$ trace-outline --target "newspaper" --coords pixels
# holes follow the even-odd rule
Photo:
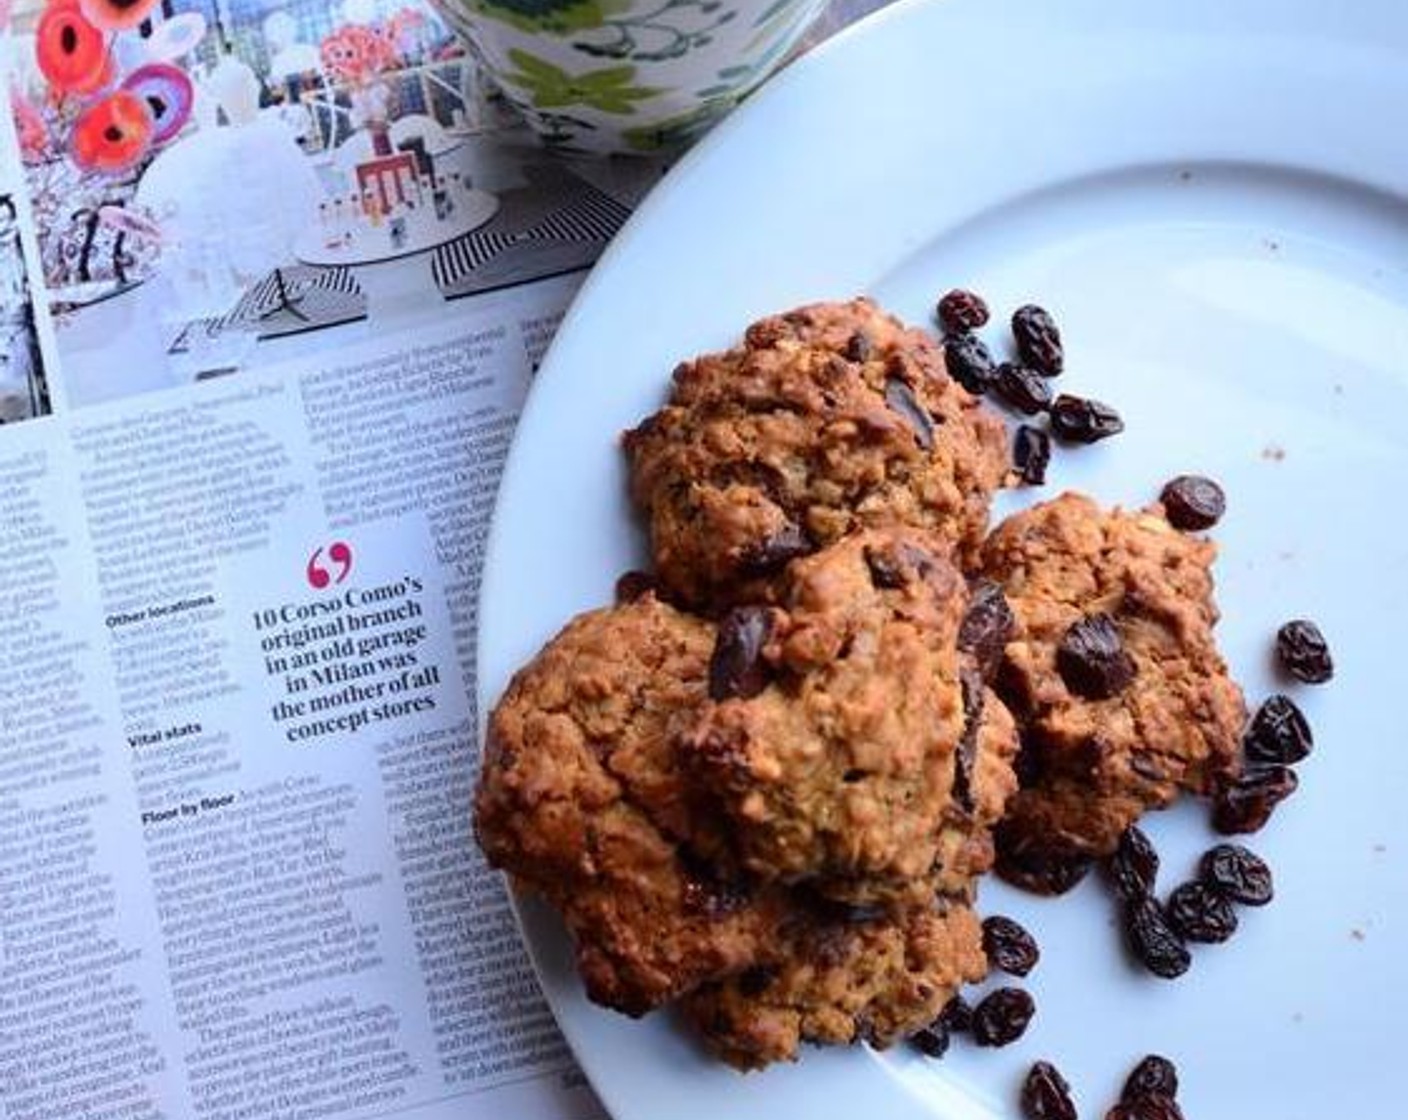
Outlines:
[[[5,326],[0,424],[0,1115],[7,1120],[289,1120],[319,1117],[585,1120],[605,1115],[559,1037],[522,946],[504,885],[474,844],[469,811],[478,755],[474,685],[478,573],[500,468],[535,369],[586,268],[661,170],[651,163],[574,163],[546,153],[514,125],[425,8],[407,7],[413,39],[379,83],[420,119],[392,154],[358,151],[357,94],[304,70],[307,4],[296,27],[228,5],[164,4],[139,32],[167,53],[201,33],[178,57],[201,99],[176,136],[121,170],[98,173],[72,158],[82,123],[45,89],[34,34],[44,6],[19,0],[5,62],[12,113],[0,114],[0,306]],[[347,185],[366,177],[407,196],[368,204]],[[192,17],[215,9],[233,21],[218,29]]]

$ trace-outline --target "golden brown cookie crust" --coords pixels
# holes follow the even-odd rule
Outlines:
[[[562,912],[576,944],[578,964],[592,1000],[638,1015],[704,982],[731,974],[775,952],[776,928],[786,908],[777,891],[755,893],[721,884],[692,865],[680,846],[694,828],[711,827],[696,812],[673,764],[672,736],[704,700],[713,636],[710,625],[682,614],[646,595],[630,604],[579,616],[518,674],[492,714],[475,808],[475,831],[491,863],[543,895]]]
[[[1001,583],[1018,621],[1018,632],[1006,648],[997,687],[1022,725],[1025,744],[1024,768],[1035,772],[1011,803],[1004,833],[1070,855],[1103,855],[1112,851],[1120,833],[1145,810],[1169,805],[1180,789],[1205,794],[1238,765],[1239,738],[1247,715],[1243,698],[1214,642],[1213,629],[1218,617],[1211,571],[1216,549],[1210,540],[1173,530],[1157,508],[1143,512],[1106,511],[1085,495],[1069,493],[1010,517],[992,533],[983,550],[984,573]],[[1111,617],[1137,670],[1131,683],[1112,697],[1093,699],[1072,693],[1057,666],[1057,648],[1073,623],[1095,613]]]
[[[683,603],[713,611],[766,596],[769,580],[787,560],[838,540],[855,529],[897,524],[932,530],[954,542],[965,560],[982,540],[991,494],[1001,485],[1008,467],[1003,423],[946,374],[941,347],[920,330],[907,328],[865,298],[847,302],[813,304],[750,326],[743,346],[683,363],[675,372],[671,402],[624,437],[634,501],[647,520],[656,572],[667,592]]]
[[[932,1022],[962,984],[980,981],[988,972],[978,919],[965,904],[940,904],[891,917],[856,923],[812,921],[796,930],[781,964],[756,969],[724,982],[705,986],[681,1001],[682,1013],[712,1051],[734,1067],[750,1071],[774,1062],[795,1060],[803,1042],[846,1045],[862,1040],[880,1049]]]

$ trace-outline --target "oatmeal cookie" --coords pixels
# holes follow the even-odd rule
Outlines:
[[[982,835],[975,838],[974,818],[991,822],[1010,787],[1010,730],[1005,744],[999,715],[984,738],[967,717],[957,636],[967,606],[966,584],[945,556],[945,543],[922,531],[891,528],[856,533],[788,567],[779,606],[737,608],[720,623],[713,698],[691,730],[680,738],[682,770],[715,800],[746,871],[761,878],[789,882],[812,878],[819,892],[852,902],[912,899],[930,894],[940,852],[956,861],[950,878],[966,881],[968,868],[981,864]],[[733,649],[742,643],[753,651],[745,673],[731,663]],[[747,642],[729,642],[731,634],[751,634]]]
[[[656,575],[667,593],[687,605],[714,611],[767,596],[770,580],[787,562],[862,528],[901,524],[928,529],[957,545],[960,561],[969,558],[983,536],[991,497],[1008,469],[1004,424],[946,374],[941,347],[921,331],[909,329],[862,297],[849,302],[815,304],[752,324],[741,346],[684,363],[676,369],[670,402],[624,437],[634,501],[647,520]]]
[[[475,809],[476,834],[491,864],[544,895],[563,915],[576,943],[578,965],[591,999],[630,1014],[640,1014],[702,983],[729,975],[776,953],[777,927],[789,907],[777,889],[754,891],[700,866],[683,845],[694,834],[709,835],[710,822],[697,811],[673,761],[672,738],[705,699],[709,661],[714,642],[712,626],[668,608],[648,593],[628,604],[583,615],[571,623],[516,677],[492,714]]]
[[[712,1052],[738,1069],[756,1069],[773,1062],[795,1059],[803,1042],[844,1045],[863,1040],[880,1049],[932,1022],[962,984],[980,981],[987,973],[979,920],[965,904],[942,901],[933,906],[857,922],[817,916],[792,931],[787,953],[779,964],[751,969],[729,980],[705,986],[682,999],[681,1010]]]
[[[1213,630],[1218,617],[1211,570],[1216,548],[1210,541],[1172,529],[1157,507],[1145,512],[1106,511],[1084,495],[1069,493],[1008,518],[990,537],[983,550],[983,571],[1002,585],[1016,617],[1018,631],[1005,648],[996,686],[1023,728],[1022,789],[1012,800],[1000,834],[1005,855],[1100,856],[1113,851],[1120,833],[1144,811],[1168,805],[1183,790],[1206,795],[1238,766],[1239,737],[1247,716],[1243,698],[1215,644]]]

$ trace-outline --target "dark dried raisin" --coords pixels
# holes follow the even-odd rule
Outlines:
[[[992,386],[997,395],[1014,409],[1026,415],[1036,415],[1050,407],[1053,395],[1049,383],[1036,371],[1016,363],[1004,362],[997,367]]]
[[[934,444],[934,428],[932,418],[917,399],[909,385],[903,379],[892,377],[885,382],[884,394],[887,405],[905,421],[913,431],[917,443],[925,451],[931,450]]]
[[[1060,332],[1050,314],[1044,309],[1035,305],[1026,305],[1017,309],[1012,315],[1011,324],[1017,348],[1024,362],[1035,369],[1041,374],[1048,377],[1058,375],[1063,369],[1063,350]]]
[[[749,543],[742,551],[737,562],[738,573],[745,578],[766,576],[775,573],[792,560],[811,553],[814,547],[804,531],[795,524],[787,523],[767,537]]]
[[[946,1053],[951,1042],[949,1030],[940,1022],[936,1021],[928,1026],[920,1029],[910,1036],[910,1043],[928,1057],[936,1059],[942,1058]]]
[[[1040,955],[1038,945],[1030,933],[1016,921],[1004,916],[990,916],[982,922],[982,932],[984,951],[990,966],[1010,975],[1025,977],[1037,965]]]
[[[1128,1101],[1123,1101],[1107,1112],[1105,1120],[1183,1120],[1183,1113],[1175,1100],[1162,1094],[1147,1094]]]
[[[972,791],[973,773],[977,751],[977,740],[982,726],[985,701],[983,681],[977,669],[965,665],[960,670],[960,682],[964,719],[964,728],[956,749],[951,794],[954,801],[963,812],[971,813],[975,807]]]
[[[955,995],[950,999],[941,1012],[938,1019],[949,1031],[957,1033],[966,1032],[971,1028],[972,1020],[972,1009],[965,999],[959,995]]]
[[[1127,1102],[1143,1096],[1160,1095],[1170,1098],[1176,1098],[1178,1089],[1178,1078],[1175,1064],[1163,1056],[1152,1054],[1145,1056],[1134,1068],[1126,1079],[1121,1095],[1121,1102]]]
[[[995,364],[986,346],[977,336],[969,334],[949,335],[943,340],[948,373],[973,395],[984,395],[991,385],[995,374]]]
[[[1153,974],[1166,979],[1173,979],[1185,973],[1191,964],[1191,957],[1181,938],[1169,923],[1160,904],[1150,895],[1125,904],[1124,915],[1125,931],[1129,947],[1136,958]]]
[[[1217,482],[1203,476],[1183,475],[1170,480],[1162,489],[1161,498],[1167,520],[1178,529],[1192,531],[1206,530],[1216,524],[1225,513],[1225,494]]]
[[[1058,671],[1071,692],[1089,699],[1105,699],[1120,693],[1134,681],[1137,671],[1135,663],[1123,646],[1119,630],[1111,617],[1104,614],[1093,614],[1084,617],[1070,626],[1057,648],[1056,663]]]
[[[766,687],[770,678],[769,667],[762,654],[775,623],[773,612],[769,608],[749,606],[732,609],[720,623],[709,669],[709,696],[716,701],[755,696]]]
[[[1028,425],[1019,425],[1016,430],[1013,447],[1013,463],[1021,479],[1026,485],[1044,485],[1051,454],[1051,443],[1048,432]]]
[[[938,302],[936,310],[938,320],[945,334],[961,334],[981,328],[989,321],[989,310],[985,301],[975,293],[962,289],[955,289],[946,293]]]
[[[1124,424],[1118,412],[1112,407],[1097,400],[1062,394],[1056,398],[1051,407],[1050,414],[1051,431],[1060,440],[1071,443],[1090,444],[1110,437],[1124,431]]]
[[[1107,869],[1117,894],[1123,901],[1132,902],[1154,892],[1160,860],[1156,850],[1146,834],[1136,826],[1132,825],[1121,835],[1116,851],[1107,860]]]
[[[1015,617],[1000,585],[993,581],[984,579],[974,584],[971,590],[968,608],[960,627],[957,643],[959,650],[971,653],[981,672],[986,677],[992,676],[1015,629]]]
[[[1055,896],[1067,893],[1086,877],[1094,863],[1090,858],[1071,854],[1054,852],[1031,837],[1012,828],[1004,821],[993,830],[996,852],[995,869],[999,876],[1011,884],[1040,895]]]
[[[1235,932],[1238,924],[1236,914],[1230,902],[1202,881],[1183,883],[1171,893],[1165,907],[1170,925],[1188,941],[1204,943],[1220,943],[1229,939]]]
[[[1014,1042],[1023,1035],[1035,1012],[1035,1003],[1031,995],[1023,989],[1004,987],[995,990],[986,996],[973,1010],[971,1028],[974,1041],[980,1046],[1001,1047]]]
[[[1299,762],[1309,755],[1313,744],[1313,735],[1308,722],[1298,706],[1288,696],[1277,694],[1270,697],[1258,708],[1243,738],[1244,753],[1248,760],[1257,763],[1289,764]]]
[[[1298,784],[1295,773],[1287,767],[1278,765],[1250,769],[1220,788],[1214,800],[1212,821],[1215,828],[1223,834],[1241,834],[1259,831],[1268,821],[1276,806],[1294,792]]]
[[[1247,905],[1260,906],[1271,902],[1274,892],[1273,877],[1269,865],[1248,849],[1240,845],[1220,844],[1204,853],[1200,866],[1200,873],[1204,882],[1230,900]]]
[[[619,604],[634,602],[648,593],[654,592],[657,586],[655,578],[647,572],[633,570],[625,573],[618,578],[615,585],[615,601]]]
[[[868,361],[874,353],[874,344],[870,335],[865,330],[857,330],[849,338],[843,355],[851,361],[862,363]]]
[[[1077,1112],[1072,1098],[1069,1084],[1062,1074],[1049,1062],[1039,1061],[1033,1064],[1024,1081],[1020,1098],[1023,1117],[1027,1120],[1077,1120]]]
[[[1284,624],[1277,633],[1276,650],[1281,664],[1290,675],[1303,682],[1314,684],[1328,682],[1333,676],[1333,663],[1327,642],[1317,625],[1310,620],[1298,619]]]

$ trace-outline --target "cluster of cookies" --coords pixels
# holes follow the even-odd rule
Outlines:
[[[1182,789],[1204,792],[1235,763],[1244,707],[1212,642],[1211,544],[1172,529],[1159,513],[1108,512],[1073,494],[1016,515],[987,536],[988,504],[1009,476],[1004,423],[946,373],[941,346],[862,300],[802,308],[752,325],[741,346],[680,365],[669,404],[625,436],[633,498],[650,528],[651,578],[625,581],[622,602],[575,618],[514,680],[492,715],[475,809],[477,834],[490,861],[563,912],[590,997],[633,1016],[673,1002],[716,1054],[742,1069],[795,1057],[801,1042],[888,1044],[932,1022],[955,992],[988,972],[974,903],[978,877],[994,864],[994,833],[1027,870],[1106,853],[1143,809],[1165,805]]]

